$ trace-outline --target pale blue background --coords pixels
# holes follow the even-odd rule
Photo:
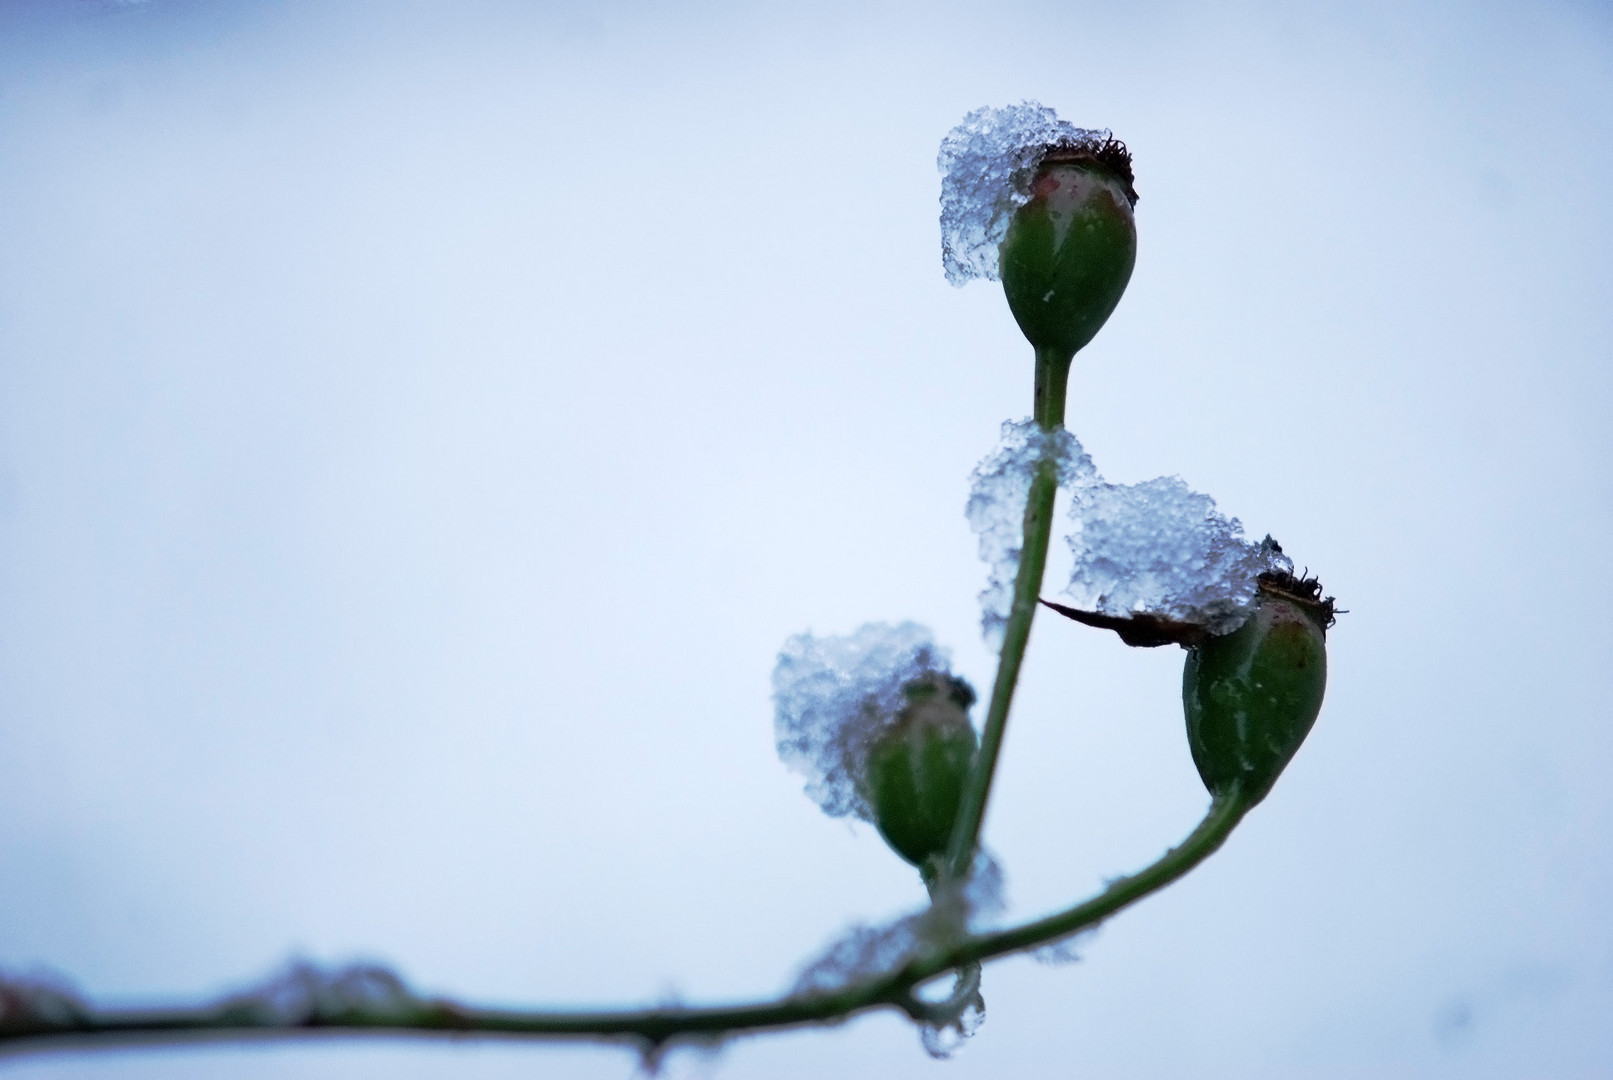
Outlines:
[[[948,287],[938,263],[936,143],[970,107],[1036,97],[1078,124],[1111,126],[1137,154],[1141,254],[1128,297],[1076,367],[1069,420],[1107,475],[1124,482],[1176,471],[1316,571],[1350,611],[1332,637],[1333,682],[1318,728],[1272,796],[1200,873],[1110,924],[1072,968],[1006,961],[987,972],[988,1024],[960,1059],[935,1065],[890,1015],[673,1059],[673,1073],[749,1077],[1613,1077],[1613,621],[1608,618],[1613,307],[1613,16],[1592,4],[1068,4],[247,3],[8,3],[0,8],[0,967],[63,972],[103,1002],[193,999],[262,976],[288,956],[390,959],[423,989],[507,1004],[711,1001],[772,992],[846,923],[907,910],[922,890],[869,830],[824,820],[773,756],[767,675],[786,635],[910,617],[931,625],[978,684],[990,678],[973,599],[984,578],[961,512],[969,468],[1029,405],[1030,358],[994,286]],[[1136,652],[1069,624],[1039,625],[987,830],[1020,915],[1063,904],[1174,843],[1205,805],[1180,732],[1179,651]],[[358,1043],[6,1059],[9,1077],[625,1077],[631,1055],[588,1047]]]

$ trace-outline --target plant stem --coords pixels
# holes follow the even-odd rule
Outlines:
[[[1145,869],[1110,883],[1103,892],[1066,910],[1020,926],[970,937],[946,952],[927,959],[924,964],[908,971],[924,979],[966,963],[979,962],[1048,944],[1094,926],[1132,904],[1173,883],[1218,849],[1252,807],[1239,790],[1215,797],[1205,817],[1190,835]]]
[[[561,1038],[629,1042],[650,1053],[675,1039],[718,1040],[742,1033],[839,1022],[872,1008],[896,1007],[918,1022],[938,1022],[948,1005],[927,1003],[913,992],[917,985],[946,971],[965,969],[953,1003],[972,995],[979,975],[966,969],[981,962],[1056,941],[1097,924],[1130,905],[1174,882],[1219,848],[1250,807],[1240,792],[1216,797],[1203,820],[1184,841],[1141,872],[1115,881],[1095,897],[1064,911],[1014,928],[963,937],[949,946],[920,954],[898,969],[874,975],[832,991],[791,995],[771,1002],[712,1008],[665,1008],[639,1011],[551,1012],[470,1009],[449,1001],[412,999],[407,1006],[363,1008],[291,1022],[265,1017],[235,1002],[208,1009],[96,1012],[46,1017],[0,1013],[0,1054],[66,1049],[323,1036],[391,1035],[395,1036]]]
[[[1141,872],[1112,882],[1103,892],[1067,910],[1012,928],[981,934],[966,934],[913,955],[901,967],[870,975],[834,990],[798,993],[770,1002],[711,1008],[665,1008],[639,1011],[545,1012],[470,1009],[445,1000],[416,999],[350,1008],[291,1021],[258,1012],[239,1000],[208,1009],[100,1012],[75,1009],[37,1013],[12,1008],[9,987],[0,979],[0,1053],[88,1044],[95,1046],[333,1035],[495,1036],[573,1038],[632,1042],[651,1055],[673,1039],[719,1040],[744,1032],[840,1022],[872,1008],[895,1007],[919,1023],[943,1023],[976,994],[981,962],[1056,941],[1093,926],[1181,877],[1220,847],[1251,806],[1239,790],[1215,798],[1204,819],[1185,840]],[[964,882],[971,870],[996,765],[1045,570],[1058,482],[1056,462],[1043,460],[1030,483],[1024,521],[1024,540],[996,678],[979,749],[969,774],[947,854],[944,876],[953,884]],[[1034,418],[1049,433],[1062,426],[1071,356],[1037,350]],[[948,1001],[932,1003],[916,995],[917,986],[947,971],[959,972],[958,983]]]
[[[1064,425],[1068,381],[1074,354],[1038,348],[1035,355],[1034,418],[1047,431]]]
[[[1023,543],[1015,581],[1014,596],[1004,631],[998,667],[976,757],[966,779],[946,856],[946,872],[952,881],[965,879],[971,871],[1008,717],[1036,609],[1045,570],[1058,485],[1057,464],[1044,460],[1039,466],[1028,491],[1023,528]],[[1033,415],[1043,430],[1051,432],[1063,426],[1068,377],[1074,355],[1037,349],[1036,356]]]

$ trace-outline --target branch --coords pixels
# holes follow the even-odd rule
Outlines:
[[[978,963],[1045,945],[1094,926],[1141,899],[1171,884],[1217,850],[1250,808],[1239,793],[1217,797],[1194,832],[1144,870],[1111,883],[1103,892],[1069,909],[1016,927],[962,937],[921,951],[900,966],[829,991],[793,994],[770,1002],[706,1008],[672,1007],[637,1011],[557,1012],[474,1009],[443,999],[417,999],[397,984],[371,1001],[313,1010],[290,1019],[252,998],[234,998],[212,1007],[169,1010],[90,1010],[62,993],[38,990],[52,1000],[30,1010],[24,989],[0,982],[0,1054],[66,1049],[333,1036],[373,1036],[563,1038],[632,1044],[651,1056],[675,1040],[718,1041],[742,1034],[813,1025],[834,1025],[874,1008],[895,1007],[919,1023],[943,1023],[971,1000],[978,987]],[[958,986],[946,1002],[929,1002],[915,994],[916,986],[948,971],[960,971]]]

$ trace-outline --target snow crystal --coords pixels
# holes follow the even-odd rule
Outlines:
[[[1257,544],[1244,540],[1241,522],[1220,513],[1212,497],[1192,490],[1178,477],[1163,477],[1133,485],[1093,484],[1076,493],[1070,513],[1077,531],[1068,539],[1076,559],[1067,593],[1083,607],[1119,617],[1143,612],[1204,625],[1213,633],[1227,633],[1239,627],[1253,608],[1259,574],[1269,571],[1291,571],[1293,564],[1270,537]]]
[[[1015,580],[1023,545],[1024,516],[1031,482],[1043,461],[1054,462],[1062,488],[1084,487],[1097,478],[1092,463],[1073,435],[1061,428],[1049,433],[1029,418],[1018,422],[1004,421],[998,447],[977,465],[971,477],[971,494],[965,511],[971,528],[978,536],[979,557],[988,565],[988,585],[980,594],[983,633],[989,642],[999,646],[1013,600]]]
[[[927,629],[909,621],[896,625],[870,622],[849,636],[817,636],[804,632],[785,642],[772,676],[778,754],[787,766],[809,778],[804,791],[832,817],[854,816],[872,821],[872,812],[862,793],[863,770],[871,745],[892,726],[906,702],[904,688],[921,677],[950,676],[948,653],[934,643]]]
[[[800,995],[833,992],[864,978],[882,975],[927,952],[946,947],[969,933],[981,932],[988,920],[1003,911],[1003,873],[994,859],[984,850],[977,852],[972,875],[967,880],[937,893],[928,907],[883,925],[856,924],[833,942],[822,954],[804,967],[791,992]]]
[[[1055,147],[1098,146],[1107,140],[1110,132],[1081,129],[1059,119],[1053,109],[1029,101],[1001,108],[982,107],[971,112],[942,140],[937,163],[942,174],[941,207],[942,259],[947,280],[958,287],[975,278],[998,280],[998,251],[1013,213],[1030,198],[1030,183],[1036,167],[1047,151]]]
[[[355,964],[339,968],[325,968],[303,961],[297,961],[256,988],[226,999],[223,1011],[240,1015],[265,1026],[301,1026],[316,1021],[332,1021],[357,1011],[373,1016],[402,1018],[419,1008],[420,1002],[401,979],[390,970],[374,964]]]
[[[1099,933],[1100,927],[1094,926],[1040,946],[1030,952],[1031,958],[1038,963],[1050,966],[1062,966],[1080,962],[1082,958],[1081,950]]]
[[[980,932],[986,929],[991,918],[1001,914],[1006,909],[1005,890],[1005,877],[1000,865],[990,853],[980,848],[976,853],[970,875],[950,890],[932,895],[932,908],[951,909],[953,922],[960,922],[969,932]]]
[[[920,925],[923,915],[913,915],[883,926],[856,925],[838,938],[818,957],[804,967],[793,988],[793,993],[803,996],[836,991],[861,978],[891,971],[901,966],[918,953],[921,940]]]
[[[980,594],[983,632],[990,643],[999,644],[1011,607],[1023,542],[1024,512],[1032,479],[1043,461],[1056,463],[1060,488],[1070,499],[1074,531],[1067,539],[1075,557],[1068,593],[1082,608],[1120,617],[1146,613],[1201,625],[1220,635],[1237,629],[1252,610],[1261,573],[1293,571],[1293,563],[1269,536],[1257,544],[1244,539],[1242,523],[1219,512],[1212,497],[1192,490],[1178,477],[1163,477],[1128,486],[1106,482],[1074,436],[1062,429],[1050,433],[1028,420],[1004,422],[999,446],[974,469],[966,514],[989,572],[987,586]]]

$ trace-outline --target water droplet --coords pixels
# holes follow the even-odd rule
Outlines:
[[[920,1040],[924,1049],[932,1058],[943,1060],[951,1058],[978,1032],[985,1019],[985,1005],[982,997],[977,993],[973,1001],[969,1003],[955,1020],[941,1025],[925,1025],[920,1027]]]

